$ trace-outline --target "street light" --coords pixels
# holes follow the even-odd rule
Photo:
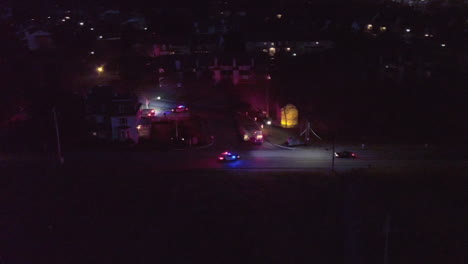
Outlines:
[[[104,67],[102,66],[100,66],[96,68],[96,70],[98,73],[102,73],[104,71]]]
[[[157,100],[161,100],[161,97],[159,96],[158,95]]]

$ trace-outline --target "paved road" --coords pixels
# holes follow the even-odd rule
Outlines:
[[[330,171],[332,163],[331,151],[322,149],[295,150],[265,149],[244,149],[237,152],[241,155],[241,160],[229,162],[220,162],[215,158],[222,150],[215,148],[211,149],[158,152],[140,152],[68,153],[67,162],[79,165],[105,166],[107,164],[116,168],[130,164],[149,167],[155,170],[182,170],[203,169],[226,170],[306,170]],[[354,169],[365,168],[380,169],[384,171],[399,170],[405,171],[418,170],[434,170],[448,168],[468,168],[468,160],[453,160],[435,159],[425,160],[424,157],[411,159],[398,159],[394,157],[386,157],[377,156],[369,150],[365,155],[355,159],[335,159],[335,169],[340,172]],[[401,155],[406,158],[409,155]]]

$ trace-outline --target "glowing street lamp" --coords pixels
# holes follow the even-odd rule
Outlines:
[[[104,72],[104,67],[102,66],[100,66],[96,68],[96,70],[99,74]]]
[[[157,100],[161,100],[161,97],[159,96],[158,95]]]
[[[79,22],[80,27],[81,26],[84,26],[84,22]]]

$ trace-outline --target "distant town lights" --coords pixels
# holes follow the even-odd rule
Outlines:
[[[292,48],[288,47],[287,46],[286,51],[290,51],[291,49]]]
[[[411,32],[411,29],[407,28],[406,31],[407,33]]]
[[[366,26],[367,30],[372,30],[373,29],[373,25],[371,24],[369,24]]]
[[[317,42],[315,42],[316,45],[320,45],[319,44],[318,40]]]
[[[298,54],[294,53],[293,52],[292,56],[296,56]]]
[[[84,26],[84,22],[79,22],[80,27],[81,26]]]
[[[283,18],[282,17],[282,13],[281,15],[280,13],[275,16],[279,19]]]
[[[65,19],[68,20],[71,18],[68,16],[66,16]]]
[[[102,66],[100,66],[96,68],[96,70],[98,73],[102,73],[104,71],[104,67]]]
[[[380,29],[381,32],[383,32],[387,30],[388,29],[384,26],[381,26]]]
[[[425,37],[429,37],[429,34],[425,33],[427,34],[424,34]]]
[[[91,27],[90,30],[93,31],[94,31],[94,28]]]
[[[441,47],[445,47],[447,45],[445,43],[441,43]]]
[[[159,96],[158,95],[157,100],[161,100],[161,97]]]
[[[103,36],[101,35],[97,38],[102,39],[103,39]]]
[[[147,30],[149,29],[146,27],[144,27],[145,32]]]
[[[67,20],[63,19],[60,21],[64,22]]]
[[[93,55],[96,53],[93,51],[91,51],[90,54]]]

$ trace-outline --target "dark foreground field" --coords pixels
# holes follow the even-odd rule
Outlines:
[[[2,168],[0,179],[0,263],[12,264],[21,263],[242,263],[246,262],[289,263],[384,263],[385,234],[384,222],[390,220],[388,242],[388,263],[466,263],[468,241],[466,201],[468,197],[466,176],[463,171],[451,172],[449,167],[445,175],[432,175],[428,172],[411,175],[387,175],[365,171],[356,171],[334,176],[306,172],[196,171],[160,172],[142,167],[134,167],[130,164],[116,169],[111,167],[50,169],[35,167]]]

